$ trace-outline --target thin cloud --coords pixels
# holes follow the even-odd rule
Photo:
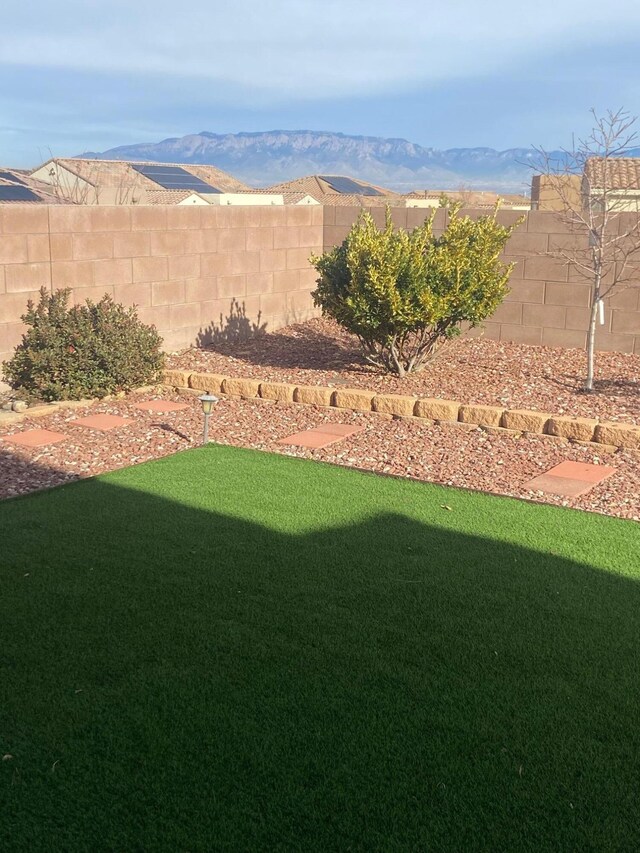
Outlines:
[[[280,103],[290,98],[319,99],[393,90],[398,87],[438,83],[457,76],[506,72],[539,52],[583,42],[593,50],[601,41],[640,31],[640,4],[635,0],[618,0],[615,16],[608,7],[578,0],[541,0],[534,4],[516,6],[506,0],[480,3],[475,0],[451,0],[434,11],[427,3],[406,0],[379,8],[363,0],[275,0],[270,3],[242,0],[224,4],[198,0],[179,10],[174,3],[114,0],[107,6],[69,0],[54,4],[46,0],[28,3],[11,0],[4,12],[2,63],[27,66],[35,62],[44,67],[137,75],[155,73],[214,82],[220,88],[218,100],[225,101],[224,85],[231,86],[234,99],[241,90],[246,103]]]

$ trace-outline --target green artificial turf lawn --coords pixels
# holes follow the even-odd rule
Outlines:
[[[637,851],[640,847],[640,654],[640,526],[629,522],[371,475],[303,461],[214,445],[0,505],[0,753],[12,755],[0,764],[0,845],[3,851],[436,851],[440,853],[543,851]]]

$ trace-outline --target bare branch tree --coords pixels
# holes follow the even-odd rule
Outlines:
[[[543,173],[537,177],[540,209],[554,210],[569,232],[568,238],[550,246],[546,254],[561,260],[592,288],[586,350],[587,358],[585,390],[592,391],[594,384],[596,336],[599,316],[603,318],[604,306],[603,299],[630,286],[637,273],[630,264],[640,257],[640,187],[635,179],[636,170],[619,158],[627,157],[638,138],[634,128],[637,118],[623,109],[599,115],[592,108],[593,126],[587,137],[573,142],[572,149],[562,149],[559,155],[551,155],[541,148],[535,149],[541,161],[535,170]]]

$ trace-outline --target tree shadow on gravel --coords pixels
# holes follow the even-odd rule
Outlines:
[[[313,326],[313,322],[290,325],[285,335],[277,330],[266,334],[251,334],[244,337],[217,335],[207,337],[208,343],[199,345],[223,355],[242,359],[253,364],[277,368],[360,372],[378,372],[364,358],[360,350],[356,339],[346,335],[339,337],[328,334]]]
[[[594,379],[594,389],[591,393],[584,390],[584,377],[576,375],[565,374],[557,377],[550,376],[545,379],[555,385],[569,390],[574,393],[592,398],[600,394],[607,397],[628,398],[636,403],[640,398],[640,382],[621,378],[611,379]]]
[[[266,323],[261,323],[261,314],[259,313],[256,322],[252,321],[247,315],[245,302],[241,303],[234,298],[231,302],[228,316],[225,318],[221,312],[218,324],[213,322],[207,327],[199,332],[196,339],[196,343],[198,347],[217,350],[221,348],[232,348],[251,340],[264,337],[266,330]]]
[[[391,486],[372,504],[367,497],[375,480],[290,460],[211,447],[0,505],[1,573],[0,732],[0,797],[5,835],[12,851],[174,850],[402,850],[479,851],[634,850],[640,848],[635,756],[640,749],[637,638],[640,627],[640,584],[616,573],[615,557],[606,557],[607,572],[549,552],[455,529],[456,516],[441,516],[440,493],[401,483],[392,504],[406,504],[408,513],[390,512]],[[580,528],[602,557],[603,535],[621,560],[630,558],[631,544],[621,545],[624,522],[597,520],[583,529],[579,516],[508,502],[513,528],[531,523],[531,541],[543,546],[537,523],[566,543]],[[492,529],[494,514],[506,506],[493,500],[470,526]]]

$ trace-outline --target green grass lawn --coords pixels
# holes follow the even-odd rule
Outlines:
[[[285,457],[211,446],[0,505],[0,753],[12,755],[0,764],[0,846],[3,851],[395,851],[518,853],[522,851],[637,851],[640,847],[640,525],[629,522],[360,473]]]

